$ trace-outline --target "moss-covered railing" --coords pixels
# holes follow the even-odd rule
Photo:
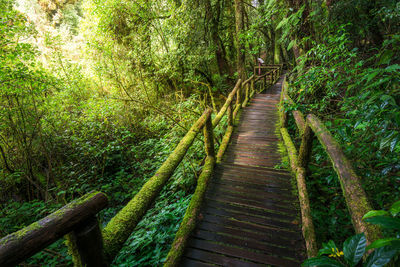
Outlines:
[[[311,114],[307,115],[306,119],[300,111],[294,110],[291,113],[299,130],[301,141],[299,152],[297,150],[287,130],[288,113],[285,110],[284,105],[290,106],[294,104],[293,100],[289,97],[287,92],[288,84],[285,78],[281,93],[280,112],[281,133],[288,153],[291,168],[296,177],[301,210],[303,235],[306,242],[307,253],[308,257],[313,257],[317,255],[318,251],[311,214],[311,210],[306,185],[306,170],[310,157],[312,146],[313,137],[316,136],[319,141],[332,162],[333,167],[338,176],[347,207],[350,214],[353,226],[357,233],[365,233],[368,244],[379,238],[380,234],[378,228],[372,225],[367,224],[361,219],[365,214],[372,209],[365,192],[361,185],[361,181],[355,172],[350,162],[345,156],[339,144],[324,125],[315,115]]]
[[[107,205],[107,197],[101,193],[92,193],[68,204],[60,210],[33,224],[0,240],[0,266],[13,266],[35,254],[60,238],[67,234],[68,247],[75,266],[108,266],[118,253],[168,181],[194,141],[199,132],[203,130],[206,159],[195,190],[165,263],[166,266],[177,266],[183,252],[190,233],[194,229],[207,185],[213,171],[215,163],[219,163],[227,147],[233,131],[234,122],[238,116],[240,109],[246,106],[255,93],[255,83],[263,80],[262,89],[267,83],[272,84],[276,82],[281,72],[281,65],[269,65],[266,73],[261,76],[253,75],[243,82],[239,79],[220,110],[212,120],[212,108],[207,108],[182,139],[174,150],[153,176],[142,187],[139,191],[110,221],[101,232],[95,215]],[[219,123],[227,111],[227,127],[217,153],[215,153],[214,140],[214,129]]]
[[[14,266],[45,248],[59,239],[68,234],[67,239],[70,252],[74,254],[75,265],[88,266],[108,266],[103,253],[103,241],[96,214],[107,206],[108,201],[106,196],[102,193],[98,192],[94,192],[86,195],[68,204],[62,208],[46,217],[20,230],[0,239],[0,266]]]

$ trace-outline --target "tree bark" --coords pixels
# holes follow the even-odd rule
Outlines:
[[[237,55],[237,66],[238,78],[242,80],[245,80],[245,47],[243,42],[240,37],[244,30],[244,17],[243,15],[244,11],[243,4],[241,0],[234,0],[235,8],[235,17],[236,33]]]

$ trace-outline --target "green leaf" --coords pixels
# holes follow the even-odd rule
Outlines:
[[[393,241],[399,241],[399,239],[397,238],[385,238],[383,239],[379,239],[370,244],[366,249],[368,250],[378,248],[385,246],[391,245]]]
[[[280,23],[277,25],[276,30],[280,29],[282,27],[287,24],[288,20],[288,18],[283,18],[285,19],[282,19]]]
[[[380,216],[388,215],[390,214],[386,211],[382,210],[372,210],[368,212],[363,216],[362,220],[363,218],[363,220],[371,217]]]
[[[363,255],[365,251],[366,245],[366,238],[364,234],[365,233],[361,233],[353,236],[347,239],[344,243],[343,251],[345,260],[352,266],[354,266],[359,262]]]
[[[333,259],[323,256],[322,257],[310,258],[303,262],[302,267],[314,266],[325,267],[343,267],[345,266],[341,263]]]
[[[331,254],[333,250],[334,251],[338,250],[336,245],[333,240],[329,240],[327,243],[323,243],[321,248],[318,253],[318,256],[321,256],[327,254]]]
[[[396,73],[399,69],[400,71],[400,65],[396,64],[392,65],[391,65],[385,68],[387,69],[384,70],[391,72],[395,71]]]
[[[396,202],[391,206],[390,211],[390,213],[394,216],[396,216],[400,211],[400,200]]]
[[[287,48],[287,50],[289,50],[296,44],[296,40],[294,40],[296,39],[292,40],[289,44]]]
[[[399,218],[395,218],[384,216],[375,216],[377,217],[373,217],[365,219],[365,221],[374,224],[379,225],[384,228],[387,229],[396,229],[400,230],[400,220]]]
[[[389,262],[397,252],[398,250],[391,248],[393,247],[385,246],[387,247],[382,247],[375,250],[374,251],[367,259],[366,264],[363,266],[368,267],[379,267],[383,266]]]

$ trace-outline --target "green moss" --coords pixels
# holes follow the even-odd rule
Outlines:
[[[103,230],[104,245],[106,258],[110,261],[115,257],[140,220],[148,209],[153,201],[158,195],[161,190],[173,173],[185,155],[188,149],[192,144],[200,129],[205,125],[206,121],[211,115],[211,109],[207,109],[195,124],[191,128],[175,149],[154,175],[148,180],[134,197],[122,210],[115,215]]]
[[[221,163],[222,158],[225,151],[229,144],[230,138],[232,134],[234,127],[232,126],[228,126],[222,141],[221,142],[217,155],[217,160],[216,162],[217,164]]]
[[[380,234],[379,230],[376,226],[369,225],[362,221],[362,216],[372,209],[367,198],[364,190],[361,185],[361,181],[355,172],[350,163],[343,153],[338,142],[333,137],[325,126],[316,116],[309,114],[307,117],[307,121],[323,147],[331,161],[334,169],[338,175],[343,194],[352,220],[353,225],[357,233],[364,232],[369,243],[379,238]]]
[[[218,113],[215,117],[212,122],[213,127],[216,127],[228,108],[228,107],[231,103],[233,99],[233,98],[239,89],[241,84],[241,80],[239,79],[236,84],[233,90],[232,90],[224,104]]]
[[[64,236],[65,240],[65,245],[66,245],[68,249],[68,253],[71,255],[73,263],[75,267],[79,267],[83,266],[82,262],[76,243],[76,238],[74,234],[72,233],[70,233]]]
[[[202,172],[198,180],[198,184],[187,209],[171,247],[164,265],[169,267],[174,266],[178,266],[181,257],[184,251],[191,233],[195,228],[201,205],[202,204],[207,187],[214,168],[215,158],[207,156]]]
[[[296,170],[299,165],[298,166],[297,150],[293,143],[289,134],[286,128],[281,128],[280,130],[283,139],[289,156],[290,164],[291,168],[294,173],[296,173]]]

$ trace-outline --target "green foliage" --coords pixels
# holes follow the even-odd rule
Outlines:
[[[323,248],[319,252],[318,257],[312,258],[305,261],[301,266],[357,266],[367,251],[373,249],[373,252],[367,256],[362,266],[368,267],[375,266],[386,266],[392,259],[399,261],[394,257],[400,254],[400,239],[399,235],[400,227],[400,218],[397,217],[397,211],[400,201],[396,201],[389,210],[393,213],[390,213],[384,210],[377,210],[371,211],[364,215],[363,220],[370,223],[378,225],[384,230],[390,230],[386,234],[391,234],[397,236],[395,237],[379,239],[367,246],[365,235],[361,233],[348,238],[343,244],[343,252],[338,249],[333,241],[329,241],[327,244],[323,244]],[[329,254],[329,257],[321,256]]]

